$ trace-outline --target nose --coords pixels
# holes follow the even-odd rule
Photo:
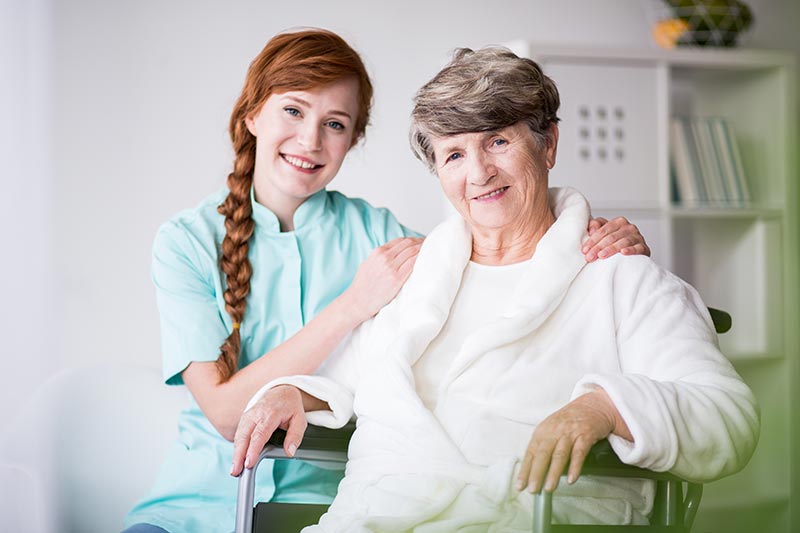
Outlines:
[[[482,151],[477,151],[470,159],[468,169],[468,179],[470,183],[480,186],[484,185],[491,181],[497,174],[497,170],[491,156]]]
[[[298,133],[298,141],[302,148],[311,152],[321,150],[321,140],[320,129],[314,124],[307,122],[300,126]]]

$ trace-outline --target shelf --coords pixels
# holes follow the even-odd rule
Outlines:
[[[723,353],[733,365],[738,368],[749,367],[747,366],[753,365],[779,363],[787,361],[786,357],[782,354],[778,354],[749,352],[743,352],[739,353]]]
[[[783,216],[783,210],[775,207],[719,207],[705,206],[699,207],[673,206],[668,210],[668,214],[674,218],[691,219],[705,219],[709,218],[716,219],[734,218],[747,219],[775,219]]]
[[[647,64],[662,63],[678,67],[699,67],[717,70],[760,69],[793,66],[796,61],[791,53],[781,51],[749,49],[700,48],[664,50],[660,48],[630,49],[623,49],[562,45],[543,43],[534,43],[524,40],[509,41],[506,46],[516,53],[539,60],[550,59],[565,61],[585,62],[589,60],[596,60],[605,63],[613,63],[630,64],[643,63]]]

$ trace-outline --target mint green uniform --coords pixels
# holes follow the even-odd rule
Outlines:
[[[295,231],[281,233],[276,215],[252,199],[255,231],[250,241],[249,257],[253,268],[245,317],[241,326],[242,344],[239,366],[245,366],[287,340],[348,287],[357,269],[372,249],[396,237],[418,235],[399,224],[388,210],[374,208],[365,201],[322,190],[305,201],[294,215]],[[181,373],[192,361],[207,362],[217,360],[221,345],[231,332],[232,324],[223,300],[224,285],[219,266],[225,219],[216,210],[229,191],[222,189],[195,208],[179,213],[160,228],[154,241],[152,271],[160,314],[164,379],[169,385],[183,385]],[[226,532],[233,531],[237,480],[230,476],[233,445],[220,436],[193,400],[179,418],[179,434],[149,494],[126,516],[125,527],[138,523],[154,524],[172,532]],[[258,470],[256,500],[330,503],[343,473],[324,469],[296,461],[263,461]]]

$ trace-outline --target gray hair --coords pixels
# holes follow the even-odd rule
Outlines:
[[[414,99],[410,143],[415,155],[435,174],[435,158],[430,138],[474,132],[498,130],[522,121],[527,124],[540,146],[546,141],[551,124],[558,122],[557,112],[560,102],[558,92],[554,83],[533,60],[519,57],[505,47],[487,47],[476,51],[466,48],[457,49],[450,63],[418,91]]]

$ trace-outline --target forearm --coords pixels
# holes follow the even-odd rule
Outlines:
[[[265,384],[277,378],[286,376],[313,373],[353,329],[367,318],[350,304],[350,292],[345,292],[335,300],[303,328],[288,340],[237,372],[226,383],[219,383],[214,363],[194,363],[184,371],[184,379],[204,413],[224,438],[232,440],[241,415],[250,398]]]

